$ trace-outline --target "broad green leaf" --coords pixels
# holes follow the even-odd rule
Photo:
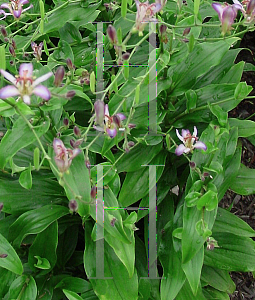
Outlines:
[[[229,118],[229,123],[230,127],[237,127],[238,129],[238,136],[241,137],[247,137],[251,136],[255,134],[255,122],[250,120],[241,120],[234,118]]]
[[[28,169],[24,170],[20,175],[19,180],[20,185],[24,188],[30,190],[32,186],[32,181],[31,168],[31,164]]]
[[[245,237],[238,236],[230,233],[215,233],[213,236],[218,243],[219,247],[220,248],[216,248],[212,251],[207,250],[205,253],[204,263],[209,266],[214,267],[221,269],[230,271],[245,272],[251,272],[255,271],[255,243],[252,239]]]
[[[193,260],[191,260],[185,264],[182,265],[182,268],[186,276],[191,288],[194,295],[196,295],[200,284],[200,280],[201,272],[203,264],[204,254],[204,249],[203,246],[192,259]]]
[[[189,91],[185,92],[185,96],[187,100],[187,107],[188,113],[192,108],[193,110],[196,106],[197,101],[197,97],[196,92],[192,90],[187,90]]]
[[[173,300],[179,292],[183,285],[185,281],[185,274],[182,269],[181,262],[181,253],[175,251],[173,244],[172,231],[172,225],[171,227],[166,228],[164,234],[161,238],[161,241],[159,247],[159,258],[163,268],[164,273],[163,274],[163,278],[161,281],[161,300]]]
[[[33,185],[31,189],[27,190],[21,187],[19,183],[19,180],[15,179],[11,176],[4,177],[0,176],[0,188],[1,200],[4,204],[3,211],[9,214],[13,214],[15,215],[47,205],[52,204],[60,204],[66,201],[63,188],[55,181],[51,179],[47,179],[46,176],[44,178],[39,172],[39,175],[33,174]],[[46,173],[48,178],[50,173]],[[22,201],[19,200],[22,199]]]
[[[201,279],[208,284],[218,290],[221,291],[231,294],[235,291],[235,284],[232,280],[230,276],[228,271],[224,270],[221,270],[217,268],[204,265],[202,270]]]
[[[12,272],[6,269],[1,267],[0,270],[1,281],[0,282],[0,299],[4,299],[4,297],[8,291],[11,284],[16,278],[16,275]]]
[[[242,195],[250,195],[255,193],[255,188],[254,184],[255,180],[255,170],[253,169],[251,169],[242,164],[241,164],[237,175],[236,178],[233,179],[230,185],[231,190],[232,190],[236,193]]]
[[[0,267],[2,267],[16,274],[17,274],[21,275],[23,271],[23,267],[21,261],[19,257],[13,248],[7,240],[0,234],[0,255],[8,255],[5,257],[0,257]]]
[[[46,269],[45,271],[41,271],[40,274],[41,275],[45,274],[51,271],[55,264],[57,259],[56,254],[56,250],[58,242],[58,225],[56,221],[55,221],[45,229],[45,230],[38,234],[33,243],[29,249],[28,262],[30,267],[34,272],[39,270],[36,268],[42,269]],[[44,246],[47,244],[47,247]],[[42,261],[40,264],[40,260]]]
[[[96,268],[96,243],[92,241],[91,236],[92,224],[86,221],[85,228],[85,243],[84,262],[86,274],[90,277],[90,281],[96,294],[100,300],[108,299],[121,300],[131,300],[138,299],[138,280],[136,270],[134,274],[130,279],[127,271],[125,267],[115,254],[111,248],[106,242],[104,245],[104,274],[100,274]],[[95,279],[96,275],[98,277],[103,276],[102,279]],[[109,277],[112,279],[105,279],[104,277]]]
[[[237,216],[232,213],[231,213],[225,209],[223,209],[219,207],[218,210],[215,222],[213,228],[213,234],[216,233],[221,233],[225,232],[226,233],[231,233],[239,236],[248,237],[255,237],[255,231],[244,221]]]
[[[196,295],[194,295],[189,285],[188,281],[186,281],[182,288],[175,299],[178,300],[207,300],[204,296],[202,292],[201,286],[198,290],[198,291]]]
[[[214,299],[221,300],[229,300],[229,296],[228,293],[219,291],[216,287],[216,289],[209,287],[205,287],[207,288],[203,288],[203,294],[206,298],[208,300],[216,300]]]
[[[92,289],[91,283],[81,278],[76,277],[72,277],[68,276],[60,281],[55,287],[55,288],[59,288],[71,291],[77,293],[84,293]]]
[[[68,199],[70,200],[75,199],[78,204],[78,213],[82,216],[86,216],[89,212],[89,205],[91,200],[90,193],[91,188],[90,185],[89,172],[85,164],[85,157],[82,151],[78,156],[73,159],[70,167],[67,173],[66,171],[63,175],[64,182],[59,176],[53,168],[53,172],[60,181],[64,188]],[[52,148],[49,148],[49,154],[53,159],[55,154]],[[55,165],[54,158],[53,160]]]
[[[60,33],[60,37],[63,41],[64,40],[69,43],[73,43],[75,41],[79,43],[81,42],[82,38],[81,34],[78,29],[77,27],[72,24],[67,22],[62,28],[61,27],[59,31]]]
[[[12,283],[9,290],[7,299],[31,300],[35,300],[37,297],[37,288],[36,283],[33,277],[24,275],[23,275],[21,276],[20,276],[14,281]]]
[[[244,82],[240,82],[236,87],[234,94],[235,99],[240,100],[244,99],[247,94],[251,91],[251,87],[246,84],[248,83]]]
[[[21,149],[36,141],[36,138],[33,132],[20,116],[15,122],[12,129],[7,131],[0,144],[0,154],[1,152],[0,161],[0,168],[3,169],[9,159],[14,155]],[[43,121],[40,125],[32,127],[39,138],[48,131],[50,124],[50,120]]]
[[[228,116],[227,112],[223,111],[221,107],[218,105],[211,105],[209,102],[208,104],[210,109],[213,114],[217,117],[218,121],[221,126],[225,127],[227,123]]]
[[[201,248],[205,242],[206,238],[199,235],[196,229],[197,222],[201,221],[203,216],[205,221],[208,225],[209,231],[213,226],[216,215],[216,210],[210,211],[204,210],[203,212],[195,207],[187,207],[184,203],[183,214],[183,221],[182,244],[182,260],[184,264],[191,260]]]
[[[63,291],[66,297],[70,300],[83,300],[77,293],[64,289],[63,290]]]
[[[46,205],[42,207],[34,210],[32,210],[27,212],[23,214],[14,222],[10,228],[9,233],[9,238],[13,243],[16,247],[19,247],[22,241],[27,235],[32,234],[36,234],[41,232],[44,230],[52,223],[63,216],[69,214],[69,209],[66,207],[55,205]]]

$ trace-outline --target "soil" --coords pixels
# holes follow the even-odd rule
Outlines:
[[[220,204],[221,207],[226,208],[232,207],[230,211],[246,222],[255,230],[255,217],[254,213],[255,207],[255,195],[244,196],[238,195],[229,190],[225,195]],[[236,285],[236,290],[230,297],[231,300],[255,299],[255,280],[252,273],[247,273],[231,272],[231,276]],[[239,47],[244,48],[239,54],[235,62],[244,61],[255,65],[254,55],[255,51],[255,32],[247,32],[244,36]],[[233,117],[241,119],[249,118],[251,120],[255,121],[255,99],[244,99],[234,110],[229,113],[229,117]],[[246,165],[247,167],[255,169],[255,147],[246,139],[242,139],[243,148],[242,151],[242,163]],[[255,72],[249,72],[243,72],[242,81],[247,81],[247,84],[252,86],[254,90],[252,91],[250,95],[255,95]]]

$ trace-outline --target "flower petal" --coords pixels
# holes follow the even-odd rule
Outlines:
[[[190,136],[190,131],[186,129],[182,129],[182,137],[185,138],[188,136]]]
[[[0,5],[0,8],[5,8],[10,10],[10,5],[8,3],[4,3]]]
[[[201,149],[205,151],[207,150],[207,146],[202,142],[201,141],[197,141],[195,145],[193,147],[197,149]]]
[[[183,142],[184,142],[184,140],[182,136],[180,135],[178,130],[176,128],[176,134],[179,139]]]
[[[117,129],[115,128],[107,128],[106,131],[110,138],[114,138],[115,137],[117,133]]]
[[[16,78],[14,76],[7,72],[2,69],[0,71],[3,76],[13,84],[16,85]]]
[[[178,156],[182,155],[185,151],[187,149],[189,148],[187,148],[182,144],[180,144],[175,150],[175,154]]]
[[[33,93],[38,96],[45,100],[49,100],[51,98],[51,94],[49,90],[45,86],[41,85],[36,86],[33,90]]]
[[[197,135],[197,130],[196,126],[194,126],[193,135],[193,137],[196,137]]]
[[[103,132],[104,132],[104,129],[103,128],[99,126],[93,125],[93,128],[98,131]]]
[[[32,63],[22,63],[19,68],[19,75],[20,77],[24,77],[25,74],[25,77],[30,78],[32,78],[33,72],[33,67]]]
[[[21,8],[17,10],[13,10],[13,16],[18,19],[21,15],[22,12],[22,8]]]
[[[52,72],[48,72],[50,73],[47,73],[39,77],[34,81],[33,86],[36,86],[40,83],[47,80],[49,78],[54,74]]]
[[[55,161],[56,164],[60,172],[64,173],[68,168],[68,162],[65,161],[65,160],[57,158],[58,157],[54,157]]]
[[[22,98],[24,103],[28,104],[29,106],[31,102],[30,100],[30,96],[28,95],[23,95]]]
[[[104,116],[105,112],[104,107],[105,106],[103,101],[99,100],[97,100],[94,104],[95,116],[95,120],[96,124],[102,125],[104,120]]]
[[[0,90],[0,98],[2,99],[6,99],[6,98],[15,96],[20,95],[20,93],[18,89],[15,86],[9,85],[5,87]]]
[[[107,116],[111,116],[109,114],[109,110],[108,105],[107,103],[104,108],[104,114]],[[107,118],[107,120],[108,120],[108,119]]]
[[[220,21],[222,21],[223,7],[220,3],[214,3],[213,2],[212,7],[218,14]]]
[[[126,117],[125,115],[121,113],[117,113],[116,115],[120,118],[121,121],[127,118]]]
[[[30,2],[27,0],[19,0],[19,4],[21,5],[28,4]]]
[[[76,149],[72,150],[72,154],[71,159],[75,158],[77,155],[81,153],[81,149],[77,148],[74,148]]]

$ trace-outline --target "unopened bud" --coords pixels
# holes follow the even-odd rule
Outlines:
[[[11,42],[14,49],[17,49],[16,43],[12,38],[12,41]]]
[[[87,159],[85,162],[85,164],[87,168],[88,169],[92,168],[91,167],[90,161]]]
[[[75,68],[70,58],[69,57],[66,61],[67,66],[69,69],[70,70]]]
[[[107,34],[109,39],[112,44],[117,44],[117,36],[116,29],[111,25],[109,25],[107,29]]]
[[[196,163],[192,161],[190,161],[189,164],[191,169],[195,169],[196,167]]]
[[[75,212],[78,210],[78,205],[76,201],[77,200],[70,200],[69,203],[69,207],[70,211]]]
[[[105,115],[104,110],[104,106],[105,106],[103,101],[99,100],[98,100],[94,103],[95,117],[95,123],[101,125],[102,125],[104,120]]]
[[[73,139],[71,139],[70,142],[71,147],[75,148],[75,140]]]
[[[84,79],[80,79],[80,84],[84,84],[85,82],[85,80]]]
[[[75,135],[79,137],[81,136],[81,132],[79,128],[76,126],[74,126],[73,130]]]
[[[9,47],[9,51],[13,57],[16,57],[16,54],[13,46],[11,44]]]
[[[8,35],[6,30],[4,26],[1,26],[1,32],[3,36],[3,37],[7,37],[7,35]]]
[[[128,126],[131,130],[132,129],[136,127],[136,124],[130,123],[129,122]]]
[[[65,73],[64,67],[62,66],[58,67],[58,68],[55,75],[54,84],[57,87],[59,87],[61,84],[63,80]]]
[[[0,213],[2,210],[4,205],[1,201],[0,206]]]
[[[90,79],[88,77],[86,80],[85,78],[85,83],[86,85],[90,85]]]
[[[183,36],[184,36],[188,35],[191,29],[189,26],[187,29],[186,27],[184,31],[183,32]]]
[[[129,141],[128,143],[128,147],[130,147],[130,148],[134,146],[136,144],[132,141]]]
[[[76,94],[77,93],[73,90],[71,90],[66,93],[66,98],[73,98]]]
[[[160,25],[160,26],[159,30],[161,35],[165,34],[167,29],[167,26],[164,24]]]
[[[96,186],[93,186],[91,189],[91,190],[90,194],[92,199],[94,199],[95,198],[97,193],[97,189]]]
[[[8,42],[9,41],[7,37],[5,37],[4,40],[4,42]]]
[[[131,53],[127,52],[123,54],[122,57],[123,60],[128,60],[130,56],[130,54]]]
[[[66,126],[70,125],[69,124],[69,120],[66,118],[63,119],[63,124]]]

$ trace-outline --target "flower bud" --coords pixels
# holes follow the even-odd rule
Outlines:
[[[132,141],[129,141],[128,143],[128,147],[130,147],[130,148],[134,146],[136,144]]]
[[[98,100],[94,103],[95,115],[95,120],[96,124],[102,125],[104,120],[105,115],[104,110],[104,106],[105,106],[103,101],[99,100]]]
[[[91,167],[90,161],[87,159],[85,162],[85,164],[87,168],[88,169],[92,168]]]
[[[247,7],[246,11],[247,15],[248,15],[252,14],[255,8],[255,0],[250,0],[247,5]]]
[[[107,29],[107,34],[109,39],[112,44],[117,44],[117,36],[116,29],[111,25],[109,25]]]
[[[91,190],[90,194],[92,199],[95,199],[97,192],[97,190],[96,186],[93,186],[91,189]]]
[[[17,49],[16,43],[12,38],[12,41],[11,42],[14,49]]]
[[[76,94],[77,93],[73,90],[71,90],[66,93],[66,98],[70,98],[70,99],[74,97]]]
[[[131,130],[132,129],[136,127],[136,124],[130,123],[129,122],[128,126]]]
[[[0,213],[2,210],[4,205],[1,201],[0,206]]]
[[[183,32],[183,36],[184,36],[188,35],[191,29],[192,28],[189,27],[185,28]]]
[[[123,54],[122,57],[123,60],[128,60],[130,56],[130,54],[131,53],[127,52]]]
[[[12,59],[10,62],[11,67],[12,66],[14,65],[14,61]]]
[[[69,203],[69,207],[70,211],[75,212],[78,210],[78,204],[76,200],[70,200]]]
[[[70,58],[69,57],[66,61],[67,66],[69,69],[70,70],[75,68]]]
[[[189,164],[191,169],[195,169],[196,167],[196,163],[192,161],[191,160]]]
[[[76,126],[74,126],[73,131],[76,136],[80,137],[81,136],[81,132],[79,128]]]
[[[7,35],[8,35],[6,30],[4,26],[1,26],[1,32],[3,36],[3,37],[7,37]]]
[[[61,84],[63,80],[65,73],[64,67],[62,66],[58,67],[58,68],[55,74],[54,85],[57,87],[59,87]]]
[[[63,119],[63,124],[66,126],[70,125],[69,124],[69,120],[66,118]]]
[[[167,26],[164,24],[160,25],[160,26],[159,30],[161,35],[165,34],[167,29]]]
[[[16,57],[16,54],[13,46],[11,44],[9,47],[9,51],[13,57]]]
[[[75,140],[73,139],[71,139],[70,142],[71,147],[75,148]]]
[[[4,40],[4,42],[8,43],[7,42],[9,41],[7,37],[5,37]]]

